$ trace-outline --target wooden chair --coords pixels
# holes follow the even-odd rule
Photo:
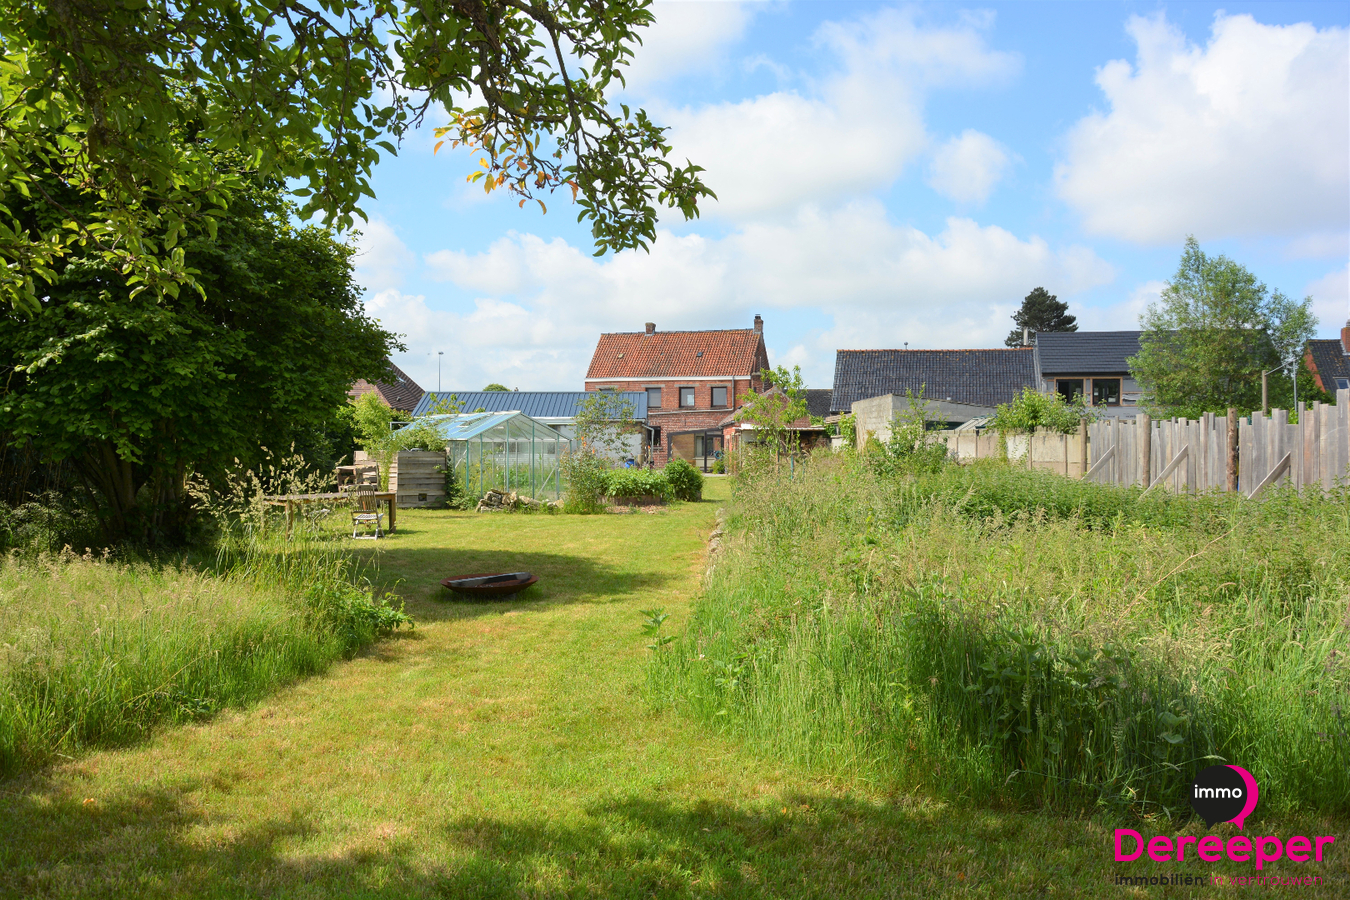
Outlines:
[[[355,488],[353,495],[355,507],[352,512],[353,524],[353,539],[377,539],[381,536],[382,514],[379,510],[379,500],[376,496],[377,485],[366,483],[360,483]],[[374,535],[358,535],[358,530],[363,526],[373,526],[375,530]]]

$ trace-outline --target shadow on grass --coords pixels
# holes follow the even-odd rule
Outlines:
[[[398,548],[385,550],[377,566],[365,572],[379,591],[392,591],[405,600],[408,612],[420,621],[468,618],[517,610],[541,610],[569,603],[623,600],[664,586],[680,575],[646,571],[625,571],[592,558],[567,554],[505,550],[434,548]],[[538,583],[511,597],[489,600],[468,599],[446,589],[439,582],[448,577],[479,573],[527,571],[539,576]]]
[[[263,897],[718,897],[1018,896],[1042,891],[1056,876],[1055,853],[1017,843],[1024,824],[993,817],[817,796],[797,796],[752,810],[717,801],[685,806],[647,797],[620,798],[572,812],[566,823],[547,818],[504,819],[467,816],[410,836],[399,824],[340,826],[323,835],[307,816],[298,812],[244,828],[210,818],[194,795],[206,788],[226,794],[237,785],[186,780],[90,803],[34,778],[0,787],[0,896]],[[1010,849],[1032,863],[1010,879],[998,860]],[[1077,856],[1091,858],[1080,838]]]

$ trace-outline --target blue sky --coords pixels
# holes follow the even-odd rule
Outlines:
[[[578,390],[601,331],[746,327],[761,314],[772,363],[800,366],[810,386],[830,387],[836,348],[1000,347],[1023,295],[1040,285],[1067,301],[1084,329],[1132,328],[1174,270],[1186,235],[1245,264],[1273,289],[1313,298],[1324,336],[1336,335],[1350,313],[1350,3],[1014,3],[897,5],[853,2],[734,3],[661,1],[622,98],[669,127],[676,154],[706,166],[706,181],[719,196],[695,222],[667,214],[650,254],[636,250],[597,259],[567,197],[555,195],[546,215],[465,182],[476,160],[462,153],[433,153],[430,125],[377,167],[357,266],[368,310],[409,345],[395,360],[425,388],[436,388],[438,352],[444,389],[478,389],[492,380],[525,390]]]

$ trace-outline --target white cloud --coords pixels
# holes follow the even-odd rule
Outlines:
[[[373,219],[362,228],[357,241],[357,252],[355,260],[357,282],[373,293],[402,286],[405,275],[416,263],[416,258],[397,235],[391,226],[381,219]]]
[[[1313,311],[1319,320],[1319,334],[1329,337],[1338,336],[1341,328],[1350,320],[1350,264],[1332,272],[1309,284],[1305,293],[1313,297]]]
[[[1350,257],[1350,232],[1315,232],[1300,237],[1290,242],[1285,251],[1285,256],[1292,259],[1346,258]]]
[[[878,201],[859,201],[837,209],[803,208],[789,221],[754,223],[722,239],[661,232],[650,253],[628,252],[601,260],[563,240],[511,233],[477,255],[444,250],[427,257],[429,272],[477,299],[471,316],[434,312],[423,303],[370,306],[391,329],[409,334],[410,358],[444,347],[420,346],[434,339],[473,350],[470,385],[495,379],[526,390],[579,388],[598,332],[639,329],[650,320],[661,329],[748,327],[755,313],[763,313],[772,347],[774,310],[819,308],[834,318],[832,328],[808,341],[795,340],[775,363],[801,364],[811,384],[830,384],[834,349],[841,347],[888,347],[999,346],[1009,318],[1029,285],[1043,284],[1065,297],[1111,281],[1115,270],[1085,247],[1052,247],[1038,237],[1022,239],[1001,228],[954,217],[937,236],[891,222]]]
[[[937,192],[959,203],[982,204],[987,200],[994,187],[1003,177],[1011,162],[1010,155],[1002,145],[989,136],[968,128],[960,135],[949,139],[936,152],[930,166],[927,182]]]
[[[740,41],[761,4],[733,2],[678,2],[659,0],[651,6],[656,20],[651,26],[638,32],[642,41],[625,73],[628,89],[634,90],[693,71],[705,71],[723,62],[729,48]]]
[[[816,34],[816,43],[840,62],[837,71],[821,79],[809,80],[806,92],[780,91],[744,100],[671,110],[655,108],[659,119],[670,125],[676,159],[690,158],[706,168],[705,181],[720,199],[705,206],[704,215],[744,218],[789,211],[806,202],[829,202],[889,184],[929,144],[922,111],[927,92],[933,87],[986,85],[1003,81],[1019,71],[1018,56],[989,49],[984,34],[993,20],[966,18],[954,25],[932,27],[918,23],[915,12],[888,10],[850,23],[826,23]]]
[[[1135,287],[1124,301],[1105,307],[1086,306],[1072,310],[1077,316],[1081,331],[1132,330],[1141,328],[1140,317],[1150,305],[1159,302],[1162,290],[1166,289],[1166,282],[1159,280],[1150,280]]]
[[[1344,230],[1350,218],[1350,69],[1346,29],[1262,25],[1248,15],[1216,16],[1208,46],[1194,47],[1161,15],[1131,18],[1126,28],[1139,47],[1135,64],[1118,59],[1099,68],[1096,80],[1111,107],[1108,113],[1095,113],[1080,120],[1068,133],[1066,158],[1056,170],[1057,192],[1082,215],[1089,232],[1148,243],[1179,243],[1189,232],[1204,240],[1237,235],[1291,234],[1329,228]]]

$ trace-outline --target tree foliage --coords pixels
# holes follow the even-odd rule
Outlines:
[[[807,395],[799,366],[790,371],[779,365],[775,370],[762,370],[763,391],[749,393],[738,414],[741,420],[753,425],[755,442],[770,451],[776,460],[783,452],[795,452],[798,446],[797,433],[790,427],[793,423],[807,416]]]
[[[626,449],[628,437],[636,431],[638,426],[634,417],[636,412],[633,402],[622,394],[614,391],[592,391],[578,404],[573,427],[580,450],[608,457],[618,456]]]
[[[38,316],[0,306],[0,434],[28,442],[47,460],[68,462],[97,497],[109,539],[174,540],[186,525],[185,475],[192,468],[209,477],[238,461],[250,466],[302,436],[328,428],[355,378],[383,378],[386,354],[398,346],[393,336],[363,314],[352,275],[351,250],[319,228],[294,228],[277,186],[255,186],[240,192],[212,235],[192,227],[179,246],[201,289],[172,296],[136,291],[134,282],[97,253],[68,255],[58,261],[53,282],[41,299]],[[65,213],[35,199],[17,209],[18,218],[39,228]],[[90,201],[75,188],[50,179],[43,185],[68,211]]]
[[[350,228],[372,190],[368,178],[381,155],[394,155],[402,138],[444,108],[450,117],[437,135],[482,155],[481,169],[470,176],[489,191],[503,187],[527,203],[562,186],[591,223],[597,251],[644,246],[654,239],[657,205],[697,216],[699,199],[710,195],[693,163],[674,164],[664,132],[642,110],[612,109],[606,93],[622,79],[642,29],[653,21],[649,0],[325,0],[317,6],[301,0],[209,0],[188,4],[170,0],[0,0],[0,261],[0,291],[10,303],[35,312],[58,259],[71,254],[98,260],[136,285],[172,295],[195,279],[180,244],[190,223],[212,231],[250,178],[290,180],[303,204],[299,216],[319,216],[332,227]],[[14,208],[36,195],[56,205],[44,182],[54,177],[79,191],[84,214],[65,215],[40,230],[19,221]],[[238,154],[247,174],[221,164],[221,154]]]
[[[936,424],[936,419],[922,388],[918,393],[906,389],[907,404],[905,409],[894,416],[891,422],[890,439],[884,444],[874,438],[865,447],[869,463],[878,474],[891,475],[906,473],[938,471],[946,462],[949,452],[945,442],[933,440],[930,434]]]
[[[1042,287],[1038,286],[1025,297],[1020,308],[1012,317],[1016,326],[1005,340],[1005,345],[1009,347],[1021,346],[1023,341],[1023,328],[1029,328],[1033,334],[1040,332],[1072,332],[1077,331],[1076,317],[1067,314],[1068,304],[1060,301]]]
[[[343,410],[344,418],[351,423],[357,442],[379,466],[381,487],[387,490],[394,456],[400,451],[411,450],[444,451],[446,443],[435,423],[439,417],[458,414],[462,410],[456,396],[435,399],[428,411],[399,427],[401,413],[391,407],[373,390],[360,396]]]
[[[1176,274],[1142,317],[1141,352],[1129,360],[1131,371],[1143,389],[1145,404],[1158,413],[1194,418],[1206,411],[1220,412],[1234,406],[1244,413],[1261,407],[1261,373],[1296,359],[1317,328],[1309,297],[1298,303],[1277,290],[1272,292],[1244,267],[1224,256],[1208,256],[1192,236],[1187,241]]]
[[[1046,430],[1069,434],[1075,432],[1082,420],[1092,420],[1096,415],[1090,407],[1085,406],[1085,400],[1080,393],[1073,402],[1067,402],[1061,394],[1054,392],[1043,393],[1026,386],[1010,403],[998,405],[992,426],[1002,434],[1015,433],[1031,433],[1037,430]]]
[[[485,392],[508,392],[510,389],[503,385],[498,383],[491,383],[482,389]]]

